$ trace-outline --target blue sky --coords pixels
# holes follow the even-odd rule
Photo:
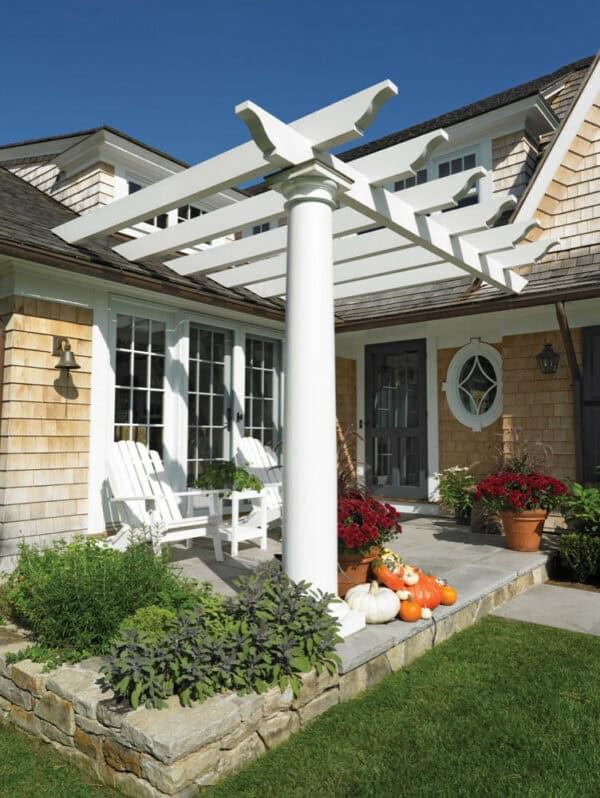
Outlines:
[[[356,2],[244,0],[144,0],[130,0],[29,2],[5,3],[2,21],[0,143],[7,143],[108,124],[193,164],[247,139],[247,132],[232,110],[237,103],[250,98],[287,121],[389,77],[399,86],[399,97],[389,103],[370,132],[369,138],[380,136],[541,75],[595,52],[600,46],[600,4],[592,0],[473,2]]]

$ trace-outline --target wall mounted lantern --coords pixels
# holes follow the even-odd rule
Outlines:
[[[59,355],[59,359],[55,367],[57,369],[63,369],[67,371],[81,368],[80,366],[76,361],[69,341],[66,337],[55,336],[53,344],[53,354]]]
[[[556,373],[559,365],[560,358],[560,354],[554,351],[551,343],[546,343],[543,348],[543,349],[536,357],[537,362],[541,372],[544,374],[552,374]]]

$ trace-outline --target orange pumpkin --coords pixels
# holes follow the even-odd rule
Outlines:
[[[422,606],[415,601],[410,600],[401,601],[399,616],[403,621],[410,622],[415,622],[421,619]]]
[[[420,582],[424,582],[429,591],[428,603],[424,606],[432,610],[439,606],[442,598],[441,587],[436,578],[430,575],[421,575]]]
[[[455,588],[449,585],[440,585],[441,595],[441,605],[452,605],[456,602],[457,598],[457,592]]]
[[[397,566],[395,570],[390,569],[382,559],[375,559],[371,565],[371,569],[376,578],[387,587],[395,591],[405,589],[403,578],[403,567]]]
[[[417,603],[423,608],[434,609],[440,604],[441,598],[441,592],[440,587],[435,578],[422,575],[417,583],[405,588],[409,592],[411,600]]]

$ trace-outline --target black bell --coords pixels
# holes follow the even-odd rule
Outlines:
[[[72,352],[70,343],[64,338],[60,346],[60,355],[59,360],[55,367],[55,368],[68,370],[79,369],[80,365],[76,361]]]

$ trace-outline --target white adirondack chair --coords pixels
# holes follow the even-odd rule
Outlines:
[[[112,445],[108,463],[108,480],[113,497],[110,502],[118,507],[122,525],[121,530],[107,541],[112,547],[123,550],[130,546],[132,529],[146,527],[160,530],[153,540],[156,549],[160,550],[161,544],[185,541],[188,548],[191,544],[191,539],[198,537],[212,537],[216,561],[223,562],[221,534],[219,528],[222,520],[215,497],[202,491],[192,490],[173,492],[167,480],[163,465],[157,452],[148,449],[143,444],[130,441],[119,441]],[[208,513],[202,516],[183,517],[177,502],[177,496],[189,497],[196,494],[205,494]]]
[[[236,464],[247,469],[252,474],[258,477],[264,485],[267,523],[270,523],[282,517],[282,489],[283,471],[273,450],[257,439],[248,437],[243,437],[240,442],[235,458]]]

